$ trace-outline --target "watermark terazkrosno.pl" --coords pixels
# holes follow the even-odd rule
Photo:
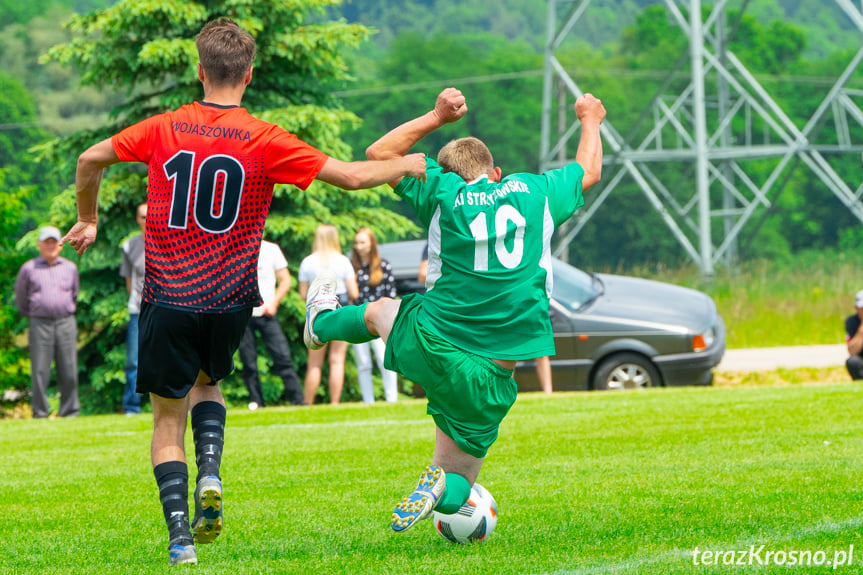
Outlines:
[[[766,545],[752,545],[747,548],[732,550],[702,549],[697,547],[691,552],[694,565],[754,566],[752,565],[799,566],[803,567],[814,566],[829,567],[833,569],[854,565],[854,545],[850,544],[847,549],[821,550],[769,550]]]

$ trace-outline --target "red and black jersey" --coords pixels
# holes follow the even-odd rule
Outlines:
[[[327,155],[273,124],[257,119],[240,107],[227,107],[197,102],[167,113],[149,118],[124,130],[112,138],[113,147],[120,160],[147,162],[149,170],[145,251],[146,266],[143,299],[155,305],[197,312],[218,313],[261,305],[257,276],[257,260],[265,222],[276,183],[294,184],[303,189],[309,186],[328,159]]]

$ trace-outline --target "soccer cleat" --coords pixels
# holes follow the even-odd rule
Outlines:
[[[195,515],[191,529],[195,543],[202,544],[212,543],[220,533],[223,527],[222,508],[222,486],[218,477],[212,476],[207,476],[198,481],[195,491]]]
[[[197,564],[196,547],[192,545],[175,544],[170,546],[169,550],[170,564],[172,565],[185,564]]]
[[[415,491],[401,500],[397,505],[392,514],[391,526],[394,531],[400,532],[408,529],[418,522],[430,516],[440,497],[445,490],[446,478],[443,469],[435,465],[429,465],[424,470]]]
[[[304,342],[307,348],[314,350],[321,349],[325,344],[314,333],[313,328],[314,320],[322,310],[335,310],[340,307],[336,293],[337,285],[337,278],[333,272],[326,270],[318,274],[310,285],[307,295],[306,304],[306,320],[304,328]]]

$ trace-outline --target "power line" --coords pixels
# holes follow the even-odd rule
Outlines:
[[[346,97],[381,94],[420,89],[493,82],[510,79],[521,79],[521,78],[542,76],[544,70],[530,70],[526,71],[476,76],[444,80],[438,80],[371,88],[362,88],[332,92],[333,96]]]
[[[48,125],[48,123],[43,121],[39,121],[37,122],[20,122],[16,123],[0,124],[0,131],[16,130],[28,127],[35,127]]]
[[[425,89],[488,83],[508,80],[540,77],[544,74],[542,69],[530,70],[439,80],[434,80],[385,86],[334,91],[332,95],[342,98],[384,94]],[[670,72],[662,70],[630,70],[622,68],[593,68],[589,69],[579,68],[580,75],[600,73],[611,77],[637,79],[662,79],[667,77]],[[756,75],[757,79],[779,82],[794,82],[802,85],[821,86],[832,86],[835,82],[836,78],[824,76]],[[0,124],[0,131],[18,130],[23,128],[49,125],[49,122],[37,121]],[[675,75],[682,79],[687,79],[690,75],[682,72]]]
[[[487,83],[515,79],[538,77],[543,76],[543,69],[484,75],[441,80],[435,80],[375,87],[350,89],[332,92],[332,95],[343,98],[420,90],[430,88],[440,88],[448,86],[458,86]],[[579,75],[601,73],[610,77],[636,79],[665,79],[670,71],[662,70],[630,70],[622,68],[594,68],[590,69],[580,68]],[[755,74],[756,79],[767,82],[791,82],[802,85],[817,86],[831,86],[836,82],[836,77],[785,75]],[[674,75],[682,79],[687,79],[691,76],[687,73],[681,72]]]

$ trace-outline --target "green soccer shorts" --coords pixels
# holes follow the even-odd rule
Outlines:
[[[510,371],[490,360],[457,348],[419,324],[418,317],[423,297],[419,294],[411,294],[403,298],[386,346],[385,366],[422,386],[428,399],[427,413],[433,417],[437,426],[457,443],[463,451],[478,458],[483,458],[498,436],[499,425],[516,400],[517,385]]]

